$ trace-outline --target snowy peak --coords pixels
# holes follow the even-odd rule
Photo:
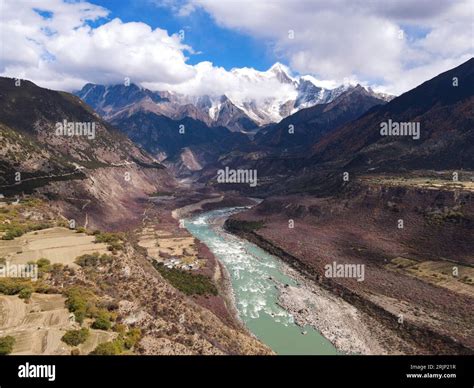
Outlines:
[[[289,68],[281,63],[277,62],[268,70],[268,74],[269,73],[273,74],[280,83],[287,84],[291,84],[296,82],[295,79],[290,76],[291,73]]]
[[[184,117],[191,117],[212,126],[224,126],[233,131],[250,131],[260,126],[278,122],[299,110],[321,104],[330,103],[347,91],[354,90],[388,102],[393,96],[374,92],[371,88],[367,88],[360,85],[347,83],[331,89],[324,87],[325,83],[319,81],[310,75],[292,76],[291,69],[278,62],[265,71],[261,71],[251,68],[235,68],[230,71],[239,80],[236,84],[241,86],[220,95],[186,95],[168,91],[153,91],[134,85],[114,85],[108,86],[87,84],[76,94],[107,119],[119,115],[128,115],[139,110],[143,110],[166,116],[173,119],[180,119]]]
[[[326,99],[326,90],[317,86],[309,80],[300,78],[297,88],[298,95],[294,105],[296,109],[300,109],[304,107],[309,107],[315,105],[319,103],[324,103]]]

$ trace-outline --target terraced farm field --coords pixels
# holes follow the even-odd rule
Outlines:
[[[107,253],[107,245],[104,243],[94,243],[95,237],[82,233],[77,233],[73,230],[61,227],[51,228],[27,233],[13,240],[0,240],[0,257],[3,257],[14,264],[24,264],[30,261],[35,261],[41,258],[47,258],[52,263],[59,263],[75,267],[74,260],[79,256],[95,252],[102,253]]]
[[[74,330],[80,328],[74,321],[74,316],[65,308],[65,297],[59,294],[40,294],[34,293],[28,304],[17,296],[0,296],[0,337],[12,336],[16,339],[12,354],[22,355],[69,355],[73,348],[61,341],[62,336],[69,330]],[[113,339],[118,334],[99,330],[90,330],[90,335],[86,342],[78,346],[81,354],[88,354],[100,343]]]

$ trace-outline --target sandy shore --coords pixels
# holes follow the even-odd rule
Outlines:
[[[394,354],[393,349],[388,348],[385,344],[384,338],[387,334],[387,329],[375,320],[347,302],[315,284],[286,264],[282,262],[282,271],[297,281],[298,286],[284,285],[276,285],[280,292],[279,299],[279,304],[294,316],[296,323],[301,326],[311,325],[326,338],[342,353],[372,355]]]
[[[202,200],[198,202],[173,210],[171,214],[173,218],[178,220],[186,217],[192,215],[192,214],[203,210],[202,206],[209,203],[214,203],[221,202],[224,198],[223,194],[216,197]]]

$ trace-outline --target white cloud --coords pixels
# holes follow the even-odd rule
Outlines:
[[[158,28],[154,29],[143,23],[133,22],[125,23],[118,19],[109,20],[97,27],[91,27],[88,22],[106,17],[109,13],[106,9],[87,3],[65,3],[60,0],[43,1],[40,11],[52,13],[50,18],[39,15],[34,2],[17,3],[13,0],[4,1],[0,32],[4,41],[0,74],[8,76],[30,79],[42,86],[54,89],[72,90],[81,88],[86,82],[105,84],[122,83],[127,76],[134,82],[155,90],[171,90],[185,94],[199,95],[204,94],[217,95],[226,94],[237,99],[263,99],[273,96],[287,95],[291,99],[294,89],[279,83],[268,73],[261,73],[252,69],[229,71],[205,61],[193,66],[187,64],[186,51],[193,52],[192,48],[182,43],[177,35],[170,35],[164,30]],[[160,0],[159,6],[171,6],[170,0]],[[194,6],[190,5],[185,10],[180,13],[192,12]],[[246,78],[250,74],[254,76],[252,80]]]
[[[0,75],[30,79],[43,87],[66,90],[80,89],[86,82],[105,84],[122,83],[127,76],[133,82],[155,90],[170,90],[186,94],[200,95],[204,94],[217,95],[226,94],[237,99],[263,99],[273,96],[287,95],[289,99],[294,93],[293,88],[280,84],[268,73],[260,73],[252,69],[245,70],[254,77],[251,81],[240,71],[229,71],[205,61],[193,66],[187,64],[186,51],[193,53],[192,48],[182,43],[177,35],[169,35],[166,30],[152,28],[144,23],[125,23],[118,19],[109,20],[97,27],[91,27],[88,22],[107,17],[108,10],[88,3],[66,3],[60,0],[43,1],[39,10],[51,13],[51,17],[44,17],[39,14],[34,2],[18,3],[14,0],[5,0],[3,8],[0,30],[4,43],[1,55]],[[194,5],[184,5],[184,9],[175,9],[184,15],[193,11]],[[172,0],[154,0],[158,6],[172,6]]]
[[[172,90],[182,94],[220,96],[221,95],[226,95],[234,101],[241,101],[251,99],[262,101],[271,97],[280,99],[283,95],[288,100],[296,97],[296,91],[291,85],[279,83],[271,70],[264,72],[260,72],[254,69],[250,68],[233,69],[228,71],[221,67],[216,67],[210,62],[202,62],[194,66],[196,73],[194,77],[185,82],[178,84],[174,84],[158,82],[143,83],[144,87],[154,90]]]
[[[472,25],[474,3],[470,0],[445,1],[441,0],[419,0],[415,2],[408,0],[369,1],[357,0],[278,0],[264,1],[242,0],[189,0],[189,4],[204,9],[222,26],[244,32],[258,38],[270,40],[278,54],[287,58],[292,68],[301,73],[311,73],[320,78],[333,79],[340,82],[346,77],[354,77],[370,83],[380,83],[394,93],[399,94],[435,75],[433,69],[444,71],[446,65],[455,66],[474,54]],[[409,33],[414,30],[429,30],[425,38],[422,33],[405,34],[404,39],[399,39],[399,31],[405,27]],[[292,39],[288,38],[290,29],[294,34]]]
[[[43,86],[52,88],[71,89],[82,87],[85,82],[108,83],[121,83],[126,76],[139,83],[148,81],[178,83],[183,82],[194,77],[197,71],[186,63],[185,51],[192,49],[183,44],[177,35],[168,35],[167,31],[158,28],[153,30],[145,23],[124,23],[118,19],[114,19],[94,28],[87,23],[108,15],[108,10],[88,3],[65,3],[60,0],[43,1],[38,8],[33,1],[19,3],[14,0],[7,0],[2,3],[2,17],[0,27],[2,43],[0,74],[31,79]],[[36,10],[51,12],[52,17],[42,17]]]
[[[381,90],[398,94],[411,88],[431,77],[463,62],[472,55],[472,9],[469,0],[446,1],[420,0],[415,3],[407,0],[389,0],[382,2],[355,0],[324,1],[320,0],[272,0],[264,1],[242,0],[150,0],[160,7],[168,7],[180,17],[192,17],[198,8],[204,9],[222,26],[250,34],[273,47],[277,56],[284,58],[294,70],[302,74],[314,74],[325,85],[334,85],[348,79],[375,85]],[[157,90],[172,90],[187,94],[227,94],[238,99],[251,98],[262,99],[283,94],[291,96],[293,88],[277,83],[270,73],[260,73],[250,69],[226,70],[206,61],[193,65],[187,64],[187,55],[194,52],[176,36],[158,28],[153,29],[143,22],[126,23],[118,19],[108,20],[109,10],[86,2],[66,2],[62,0],[34,1],[2,0],[1,5],[0,38],[2,42],[0,56],[0,75],[30,79],[42,86],[66,90],[78,89],[88,82],[107,84],[123,82],[124,77],[130,77],[132,81]],[[404,39],[398,39],[401,26],[429,31],[426,35],[410,35]],[[42,17],[37,10],[51,13],[51,17]],[[93,27],[91,22],[101,20],[100,26]],[[289,30],[294,31],[294,38],[290,40]]]

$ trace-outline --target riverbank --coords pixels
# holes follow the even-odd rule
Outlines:
[[[402,339],[396,333],[382,325],[374,318],[339,295],[344,295],[324,286],[317,281],[315,276],[301,263],[297,259],[282,251],[260,236],[253,232],[248,233],[231,231],[237,235],[253,243],[281,260],[285,264],[282,268],[288,274],[297,280],[299,286],[295,287],[290,285],[278,286],[280,292],[279,303],[294,316],[296,323],[302,327],[309,325],[313,327],[324,335],[341,353],[370,355],[399,354],[404,354],[409,350],[413,350],[412,346]]]
[[[404,354],[395,349],[387,347],[384,340],[387,336],[386,329],[375,320],[341,298],[336,296],[327,290],[319,286],[294,269],[288,266],[284,266],[284,271],[298,281],[298,286],[278,286],[280,294],[279,304],[293,315],[296,323],[302,327],[311,326],[317,330],[335,346],[341,353],[350,354],[377,355]]]
[[[223,290],[227,288],[225,276],[221,271],[219,263],[208,247],[190,234],[176,215],[184,215],[210,200],[210,203],[218,202],[220,196],[199,194],[179,197],[160,197],[149,201],[149,205],[143,219],[142,232],[136,232],[137,239],[136,244],[146,257],[146,261],[150,264],[154,260],[160,262],[173,258],[175,262],[191,263],[191,257],[194,265],[192,269],[183,269],[187,274],[201,276],[210,279],[217,288],[218,293],[194,293],[188,294],[174,285],[177,295],[182,295],[191,304],[205,312],[205,316],[212,316],[216,326],[216,335],[223,335],[216,340],[210,337],[216,347],[221,348],[222,354],[257,355],[268,355],[273,354],[271,350],[249,333],[236,317]],[[193,326],[195,318],[186,315],[178,315],[177,325],[188,325],[189,333],[200,334]],[[146,265],[155,276],[162,277],[151,265]],[[220,327],[227,327],[228,333],[220,331]]]
[[[291,213],[297,205],[290,208],[284,203],[269,210],[270,205],[258,206],[229,219],[235,220],[227,225],[233,233],[252,242],[286,262],[312,284],[318,285],[357,309],[370,329],[370,336],[375,339],[384,350],[381,354],[470,354],[468,333],[470,329],[456,332],[453,327],[445,324],[461,326],[470,320],[466,309],[456,309],[453,305],[468,305],[466,295],[458,294],[453,299],[450,291],[399,273],[374,262],[375,257],[362,248],[356,250],[361,244],[346,248],[348,242],[341,238],[351,236],[355,229],[345,233],[343,224],[334,229],[328,222],[319,224],[317,229],[310,223],[311,217],[315,217],[325,209],[319,204],[320,208],[312,207],[313,215],[300,204],[298,210],[307,216],[304,220]],[[324,277],[324,264],[336,261],[363,263],[366,267],[366,277],[364,283],[353,279],[336,279]],[[312,314],[297,314],[301,309],[297,302],[293,309],[295,316],[303,323],[320,324]],[[296,229],[289,229],[287,219],[295,217]],[[438,301],[450,300],[450,304],[430,304],[431,300],[436,297]],[[293,295],[284,299],[288,303],[303,296]],[[332,205],[331,209],[340,210]],[[450,315],[444,312],[449,309]],[[459,341],[456,337],[464,339]]]

